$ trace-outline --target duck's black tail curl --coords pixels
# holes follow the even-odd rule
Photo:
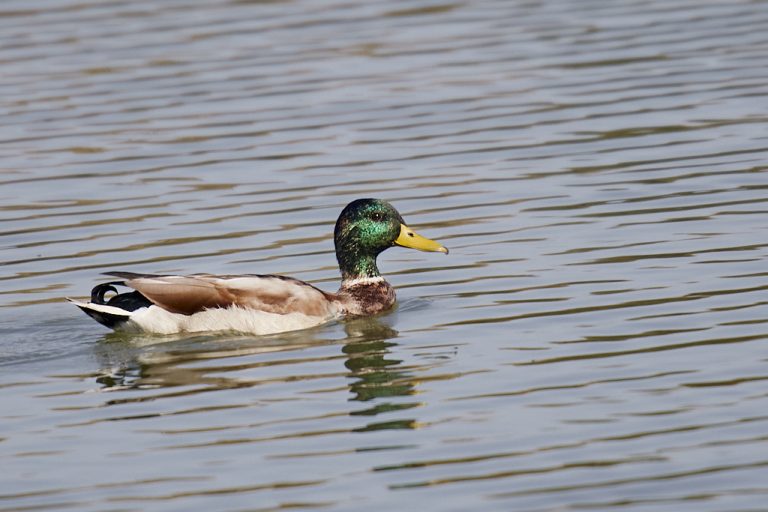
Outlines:
[[[114,292],[116,295],[118,292],[114,285],[121,286],[125,286],[125,283],[121,281],[115,281],[113,282],[103,283],[96,286],[92,289],[91,294],[91,301],[92,303],[105,305],[108,304],[105,300],[105,294],[109,292]]]
[[[151,306],[153,303],[138,291],[119,294],[115,286],[126,286],[123,281],[114,281],[97,285],[92,289],[91,296],[91,303],[112,306],[128,311],[134,311],[141,308]],[[107,301],[104,296],[109,292],[113,292],[116,294]]]

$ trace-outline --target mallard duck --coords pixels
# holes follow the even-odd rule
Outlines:
[[[382,277],[377,266],[377,255],[395,245],[424,251],[448,253],[447,248],[414,232],[392,205],[380,199],[358,199],[346,205],[335,224],[334,237],[336,255],[342,278],[341,288],[335,293],[326,292],[304,281],[278,275],[215,275],[205,274],[183,275],[157,275],[115,271],[105,274],[122,279],[100,284],[93,288],[89,303],[68,299],[101,324],[116,330],[162,334],[211,331],[235,331],[258,334],[267,334],[310,327],[339,317],[374,315],[390,309],[396,301],[394,288]],[[132,288],[133,292],[117,293],[116,285]],[[104,295],[108,293],[116,293],[108,301]]]

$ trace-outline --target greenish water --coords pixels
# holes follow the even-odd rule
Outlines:
[[[0,36],[3,165],[0,174],[0,510],[284,510],[763,511],[768,494],[767,203],[768,10],[764,2],[552,1],[403,2],[249,1],[80,2],[37,0],[3,3]],[[162,338],[112,334],[63,301],[65,296],[84,297],[108,269],[142,272],[280,273],[304,279],[329,291],[339,286],[332,240],[332,224],[347,201],[374,196],[390,200],[414,229],[451,247],[449,257],[393,248],[382,255],[379,267],[398,290],[399,308],[386,315],[267,337],[197,335]]]

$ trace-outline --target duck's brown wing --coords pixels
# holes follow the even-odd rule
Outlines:
[[[138,291],[155,304],[171,312],[190,315],[205,309],[222,308],[233,306],[279,314],[300,313],[311,316],[327,316],[333,314],[333,305],[329,300],[329,295],[308,283],[292,278],[274,275],[228,275],[224,276],[203,274],[186,276],[141,274],[126,272],[109,272],[106,274],[124,279],[126,285]]]

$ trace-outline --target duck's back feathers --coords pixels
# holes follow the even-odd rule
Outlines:
[[[332,316],[335,312],[328,295],[308,283],[292,278],[275,275],[226,275],[228,276],[202,274],[190,276],[138,274],[126,272],[110,272],[106,274],[125,279],[125,285],[135,289],[156,305],[172,313],[191,315],[208,309],[237,307],[252,310],[278,314],[298,313],[310,316]]]

